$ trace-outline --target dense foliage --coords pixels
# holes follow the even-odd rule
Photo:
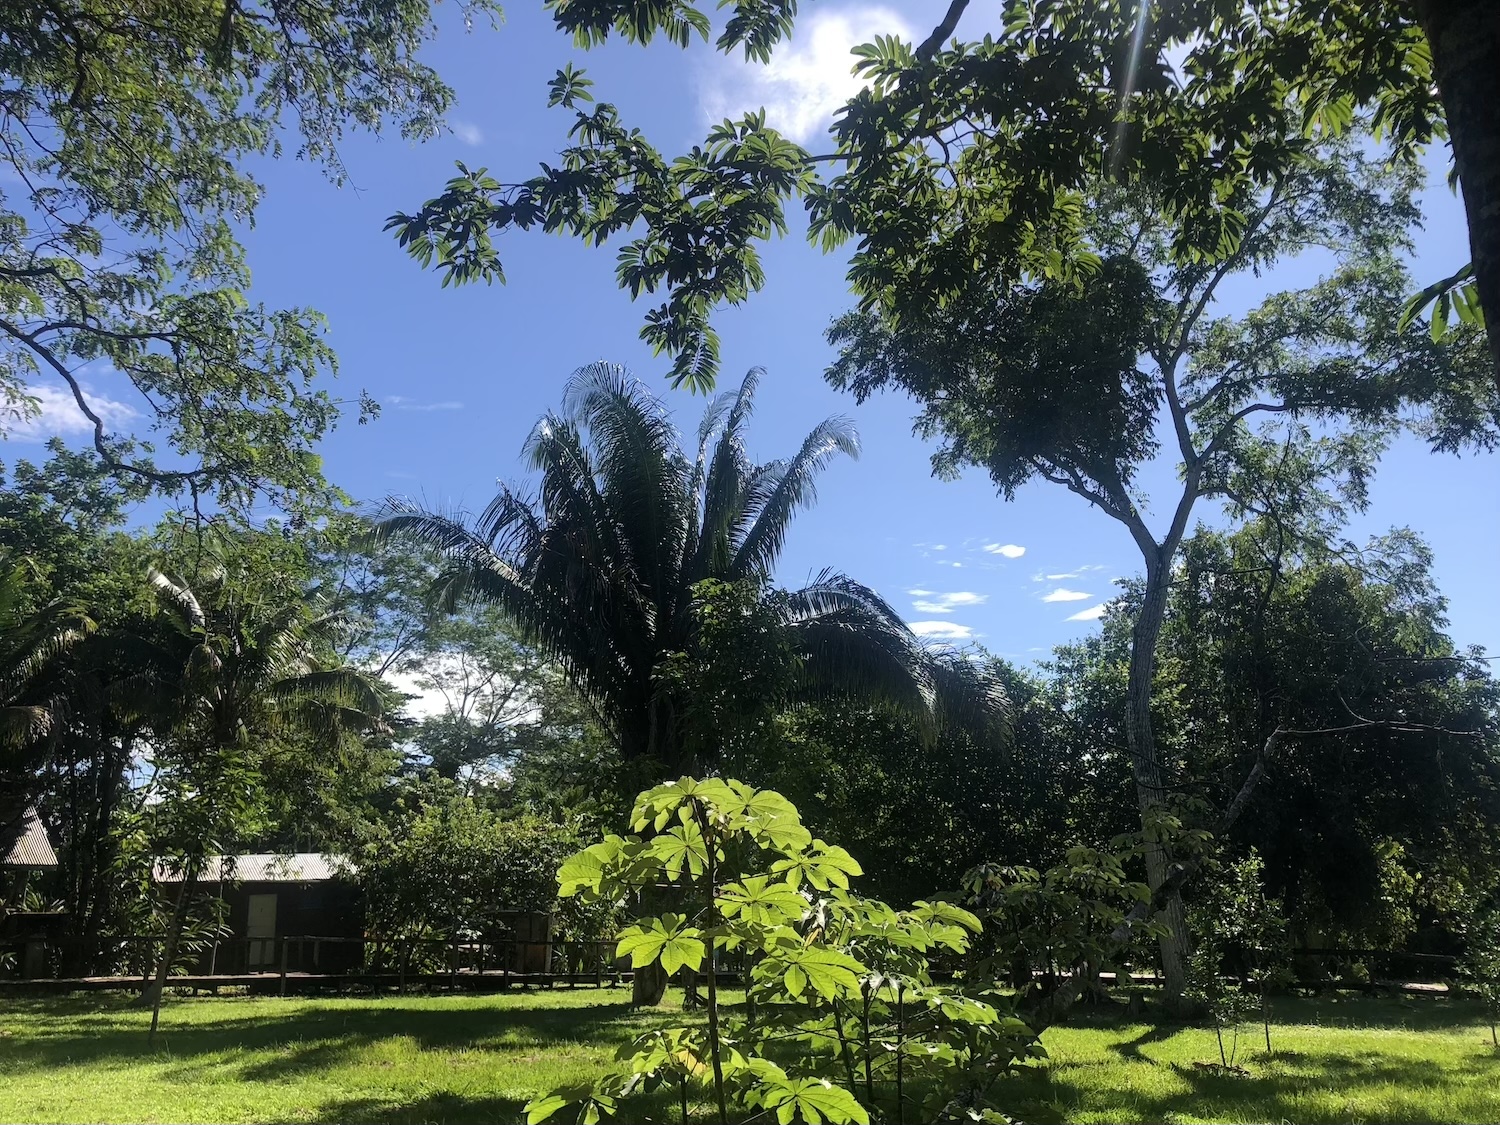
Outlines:
[[[1492,216],[1500,180],[1492,115],[1500,24],[1481,0],[1325,4],[1292,0],[1151,4],[1128,0],[1017,0],[970,14],[968,0],[953,0],[920,44],[885,35],[854,50],[855,72],[868,83],[833,113],[828,151],[812,154],[779,134],[759,113],[714,125],[702,143],[676,159],[662,153],[609,102],[595,103],[592,80],[568,63],[550,83],[551,104],[574,116],[563,158],[528,180],[507,182],[462,166],[441,195],[390,222],[414,258],[443,270],[445,282],[504,277],[494,235],[511,228],[563,231],[595,245],[622,234],[616,277],[633,298],[662,291],[667,298],[647,314],[641,338],[673,356],[676,382],[712,386],[720,345],[710,319],[716,308],[742,303],[765,283],[758,246],[787,232],[789,204],[805,203],[810,240],[830,250],[852,241],[848,279],[864,310],[895,320],[929,315],[966,291],[973,276],[1078,284],[1099,264],[1085,236],[1090,186],[1104,177],[1158,199],[1170,226],[1171,258],[1183,265],[1215,261],[1254,230],[1255,198],[1297,165],[1310,144],[1344,135],[1358,122],[1370,124],[1400,163],[1449,131],[1470,222],[1477,304],[1500,320],[1500,226]],[[549,5],[558,28],[586,48],[616,37],[643,44],[659,37],[681,45],[711,36],[711,18],[694,2],[627,7],[612,0],[559,0]],[[766,64],[797,25],[796,4],[736,1],[714,48]]]
[[[684,1027],[653,1031],[620,1050],[620,1064],[591,1085],[538,1098],[527,1107],[531,1125],[569,1108],[582,1123],[616,1116],[630,1095],[675,1083],[685,1106],[691,1085],[708,1085],[721,1124],[746,1112],[774,1113],[779,1120],[868,1125],[871,1112],[914,1110],[922,1121],[1003,1120],[996,1109],[997,1084],[1019,1064],[1042,1053],[1029,1028],[995,1006],[994,997],[933,983],[930,960],[964,952],[980,924],[973,915],[955,905],[920,901],[900,911],[848,889],[862,868],[846,850],[813,837],[785,797],[732,780],[683,778],[640,794],[631,816],[632,836],[609,835],[566,862],[557,875],[563,894],[615,901],[651,889],[667,896],[678,910],[644,919],[620,933],[618,950],[639,971],[657,964],[668,974],[702,972],[707,982],[707,1031]],[[719,971],[733,960],[747,977],[748,1017],[726,1022],[716,994]]]
[[[61,0],[7,5],[0,14],[0,73],[4,73],[0,157],[8,181],[0,224],[0,420],[35,411],[34,382],[60,388],[90,422],[93,447],[103,462],[133,480],[187,501],[247,510],[266,500],[299,515],[322,510],[337,492],[323,477],[315,445],[336,421],[341,405],[324,386],[335,365],[321,316],[309,309],[269,309],[249,297],[250,274],[235,226],[252,221],[264,189],[248,169],[253,157],[278,154],[288,145],[341,180],[338,145],[347,130],[395,126],[413,140],[437,133],[452,92],[415,54],[434,31],[430,3],[399,0],[356,5],[322,0],[265,0],[261,2]],[[490,0],[464,0],[463,9],[476,16],[496,13]],[[120,383],[95,381],[84,368],[117,371]],[[361,421],[375,405],[361,395]]]

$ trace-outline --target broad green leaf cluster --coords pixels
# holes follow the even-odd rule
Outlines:
[[[899,1100],[924,1120],[992,1120],[1001,1079],[1022,1061],[1042,1054],[1033,1034],[994,996],[934,982],[933,967],[963,955],[982,926],[973,913],[947,902],[918,902],[905,911],[860,896],[849,888],[861,867],[844,849],[812,837],[792,804],[779,794],[734,780],[685,778],[647,790],[635,802],[630,836],[610,835],[564,862],[558,874],[560,894],[625,902],[644,890],[678,904],[676,910],[640,920],[620,933],[617,953],[639,971],[656,964],[668,974],[702,975],[707,985],[708,1027],[654,1031],[620,1050],[617,1066],[590,1087],[552,1092],[526,1107],[532,1125],[565,1110],[585,1124],[625,1113],[622,1098],[666,1085],[709,1088],[725,1121],[732,1105],[746,1114],[766,1113],[780,1122],[866,1123]],[[733,968],[746,978],[747,1012],[743,1018],[727,1019],[718,1004],[717,975]]]

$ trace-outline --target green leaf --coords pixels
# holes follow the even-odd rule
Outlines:
[[[621,854],[620,840],[614,836],[600,843],[592,845],[571,857],[563,863],[558,872],[559,897],[570,897],[584,891],[598,891],[604,881],[607,866]]]
[[[718,897],[719,910],[727,918],[740,917],[748,921],[770,926],[799,919],[807,908],[807,902],[799,892],[784,881],[772,881],[769,876],[758,875],[724,886]]]
[[[755,975],[765,981],[779,980],[782,986],[793,999],[801,999],[809,988],[826,999],[857,993],[859,986],[859,977],[868,971],[862,963],[841,951],[821,946],[801,946],[791,949],[780,948],[768,953],[755,969]]]
[[[685,921],[682,915],[670,914],[650,920],[648,924],[631,927],[619,934],[617,956],[630,956],[633,968],[640,968],[659,960],[664,970],[670,974],[685,966],[696,969],[702,964],[706,954],[706,946],[700,929],[683,925]]]
[[[813,840],[809,850],[788,857],[773,864],[771,873],[784,876],[789,886],[798,887],[804,878],[816,889],[826,891],[833,887],[848,889],[850,876],[862,875],[862,868],[843,847],[826,845],[822,840]]]
[[[537,1125],[571,1103],[570,1099],[554,1093],[544,1097],[533,1099],[524,1106],[526,1116],[526,1125]]]
[[[701,832],[696,822],[689,822],[654,838],[650,844],[648,852],[663,862],[668,878],[675,881],[680,877],[685,867],[693,878],[703,875],[707,867],[707,848]]]
[[[765,1090],[759,1099],[766,1109],[775,1111],[779,1124],[788,1125],[796,1119],[811,1125],[869,1125],[869,1115],[853,1094],[825,1079],[800,1078],[784,1080]]]

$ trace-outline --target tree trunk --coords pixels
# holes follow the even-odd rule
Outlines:
[[[152,1007],[152,1016],[148,1038],[148,1045],[153,1041],[158,1027],[160,1007],[164,990],[177,950],[185,923],[188,905],[201,865],[196,859],[189,862],[185,868],[167,935],[162,957],[158,963],[154,979],[143,991],[135,1006]]]
[[[1430,47],[1437,87],[1442,101],[1465,206],[1475,279],[1486,321],[1497,386],[1500,386],[1500,6],[1492,0],[1417,0],[1417,15]]]
[[[1153,809],[1166,801],[1166,790],[1152,725],[1151,702],[1156,648],[1165,615],[1171,568],[1160,560],[1147,560],[1145,595],[1133,629],[1127,690],[1126,727],[1139,808],[1144,820]],[[1180,892],[1172,892],[1162,913],[1169,932],[1159,942],[1167,1004],[1170,1010],[1179,1010],[1185,985],[1184,958],[1186,942],[1185,919]],[[1160,844],[1148,843],[1144,855],[1149,888],[1155,893],[1167,879],[1171,858]]]
[[[638,1007],[651,1007],[659,1005],[663,1000],[668,982],[667,974],[658,961],[634,970],[632,985],[632,1005]]]

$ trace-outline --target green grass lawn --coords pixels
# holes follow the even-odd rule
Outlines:
[[[168,999],[156,1050],[145,1048],[148,1014],[123,1008],[120,996],[0,1001],[0,1121],[145,1122],[334,1121],[359,1122],[515,1122],[529,1096],[557,1084],[586,1079],[625,1041],[647,1027],[681,1021],[672,1007],[645,1015],[629,1011],[626,991],[581,989],[491,996],[415,996],[360,999]],[[1241,1060],[1248,1073],[1226,1074],[1197,1065],[1219,1058],[1211,1031],[1089,1017],[1045,1035],[1052,1062],[1019,1082],[1015,1093],[1048,1120],[1084,1122],[1492,1122],[1500,1120],[1500,1059],[1475,1008],[1445,1000],[1284,1000],[1273,1039],[1277,1055],[1266,1061],[1253,1026],[1241,1039]]]

